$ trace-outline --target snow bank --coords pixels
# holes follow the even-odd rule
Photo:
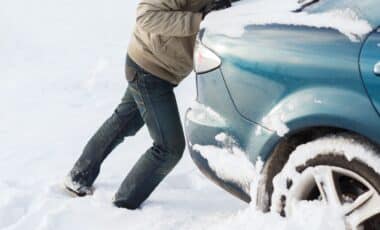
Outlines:
[[[331,28],[339,31],[353,41],[357,41],[366,34],[373,30],[371,26],[367,21],[360,18],[353,10],[348,8],[338,9],[331,9],[324,12],[313,13],[303,12],[297,13],[291,12],[300,7],[297,0],[244,0],[234,4],[233,7],[224,10],[213,12],[205,19],[201,26],[211,31],[212,33],[223,34],[233,37],[240,37],[244,32],[244,27],[248,25],[282,24],[287,25],[301,25],[320,28]]]
[[[328,207],[323,207],[316,203],[308,202],[301,202],[298,206],[297,210],[291,218],[283,218],[278,214],[273,212],[269,213],[265,213],[259,212],[252,206],[234,215],[207,229],[215,230],[228,229],[232,229],[247,230],[251,229],[270,230],[306,230],[304,229],[313,230],[345,230],[345,225],[340,215],[336,213],[336,210]]]

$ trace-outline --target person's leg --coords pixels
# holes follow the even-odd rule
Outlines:
[[[79,186],[88,187],[92,186],[92,185],[99,173],[101,165],[104,160],[115,147],[123,141],[124,137],[133,135],[143,126],[144,122],[140,114],[136,103],[132,95],[130,86],[129,85],[122,100],[110,118],[108,118],[89,141],[85,147],[82,154],[75,164],[73,168],[70,172],[69,176],[73,183]]]
[[[114,198],[114,204],[119,207],[134,209],[138,208],[143,201],[146,200],[155,188],[174,167],[181,158],[185,148],[185,141],[183,131],[175,97],[173,91],[173,85],[167,82],[149,74],[139,72],[137,82],[132,85],[134,89],[133,94],[140,110],[142,116],[149,130],[150,135],[154,142],[152,147],[147,150],[134,166],[121,185]]]

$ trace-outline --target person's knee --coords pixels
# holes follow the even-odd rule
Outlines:
[[[131,136],[135,136],[144,124],[143,120],[142,120],[141,116],[137,110],[134,112],[124,111],[124,115],[119,109],[116,109],[113,114],[112,116],[113,118],[122,129],[122,136],[125,137]]]
[[[182,158],[186,145],[185,139],[183,136],[179,135],[177,136],[173,136],[170,138],[166,138],[165,141],[161,142],[159,141],[155,141],[151,149],[150,149],[151,154],[155,155],[157,159],[165,159],[169,161],[177,162]]]
[[[168,147],[171,153],[172,154],[180,159],[182,156],[184,152],[186,145],[185,138],[182,136],[178,136],[172,140],[171,139]]]

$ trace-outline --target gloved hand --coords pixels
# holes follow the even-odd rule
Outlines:
[[[204,19],[206,15],[212,11],[223,9],[231,7],[231,0],[213,0],[213,1],[206,5],[201,11],[203,14],[202,19]]]

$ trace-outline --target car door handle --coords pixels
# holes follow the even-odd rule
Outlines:
[[[376,63],[374,67],[374,74],[378,76],[380,76],[380,61]]]

